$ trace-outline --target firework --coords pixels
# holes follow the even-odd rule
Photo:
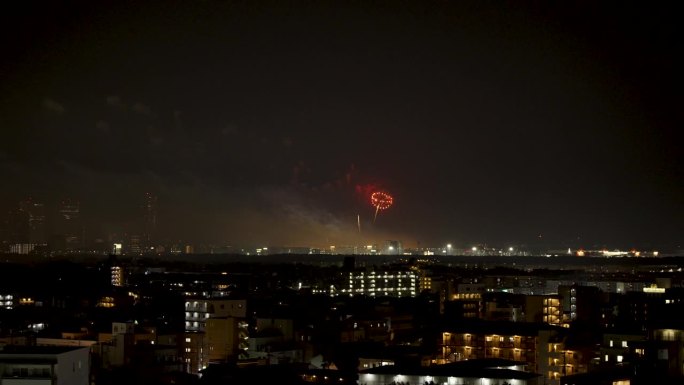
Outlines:
[[[393,203],[393,197],[387,193],[380,191],[376,191],[371,194],[371,204],[376,208],[375,212],[374,221],[375,222],[379,211],[388,209]]]

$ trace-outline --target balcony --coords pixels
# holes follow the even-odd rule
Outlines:
[[[474,339],[470,338],[466,338],[460,337],[462,338],[454,337],[450,337],[452,338],[447,338],[444,340],[444,344],[447,345],[455,346],[472,345]]]
[[[37,368],[33,367],[30,368],[10,365],[9,364],[1,374],[0,372],[0,383],[3,384],[14,384],[12,383],[23,384],[29,382],[32,384],[43,384],[41,383],[49,384],[56,383],[56,377],[50,367]]]

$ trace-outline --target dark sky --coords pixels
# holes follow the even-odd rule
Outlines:
[[[397,239],[409,246],[493,244],[498,246],[543,243],[556,246],[677,247],[683,243],[684,195],[682,144],[682,31],[672,3],[626,2],[350,1],[328,2],[201,1],[45,3],[28,1],[3,9],[0,69],[0,203],[5,210],[27,195],[50,203],[67,196],[78,199],[94,233],[121,230],[137,222],[145,191],[159,196],[160,233],[168,238],[250,245],[307,245],[352,244]],[[393,193],[395,205],[379,214],[376,223],[366,192],[376,188]],[[362,234],[357,234],[357,214],[362,220]]]

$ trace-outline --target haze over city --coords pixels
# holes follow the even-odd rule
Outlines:
[[[64,199],[78,201],[87,239],[107,239],[113,234],[143,232],[145,193],[156,196],[156,238],[249,246],[360,245],[398,240],[408,247],[455,245],[466,248],[472,245],[681,249],[684,211],[681,145],[681,59],[675,55],[679,43],[674,12],[663,5],[642,9],[643,4],[440,2],[169,2],[84,3],[70,8],[54,3],[22,2],[3,13],[0,97],[0,179],[0,206],[5,214],[30,197],[54,212]],[[369,197],[372,191],[386,191],[395,198],[391,207],[376,214]]]

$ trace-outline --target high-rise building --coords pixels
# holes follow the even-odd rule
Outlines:
[[[33,251],[36,246],[41,246],[45,244],[45,220],[44,205],[29,198],[19,202],[17,206],[9,212],[2,230],[2,240],[9,249],[10,253],[21,254],[28,254]]]
[[[123,267],[121,266],[115,265],[110,267],[111,275],[111,283],[113,286],[117,286],[119,287],[123,286],[124,279],[123,276],[124,272],[123,271]]]
[[[137,234],[129,234],[128,238],[127,249],[127,253],[130,254],[140,254],[143,250],[143,246],[140,244],[142,243],[141,236]]]
[[[35,244],[46,244],[46,230],[45,225],[46,221],[44,204],[34,200],[31,197],[26,200],[19,202],[19,209],[27,219],[28,227],[28,235],[27,233],[28,243]]]
[[[143,208],[144,226],[144,234],[143,239],[144,247],[149,250],[149,248],[155,246],[157,225],[157,197],[151,193],[145,193],[145,200]]]
[[[29,240],[29,218],[26,212],[18,208],[16,208],[9,211],[8,213],[6,225],[7,233],[6,237],[9,244],[27,244]]]
[[[563,311],[563,322],[579,323],[587,325],[600,325],[601,314],[600,313],[600,307],[596,305],[602,298],[601,291],[598,287],[588,286],[575,285],[558,285],[558,293],[561,297],[561,303]]]
[[[563,321],[562,306],[562,296],[558,295],[525,295],[524,320],[526,322],[543,322],[552,325],[561,326]]]
[[[185,303],[185,333],[184,356],[185,370],[190,373],[197,373],[211,362],[226,362],[229,358],[234,358],[246,350],[248,338],[246,300],[230,299],[208,299],[200,298],[192,299],[188,298]]]
[[[59,203],[58,210],[58,217],[56,223],[56,233],[60,235],[60,237],[64,239],[64,248],[67,250],[76,250],[82,246],[83,238],[83,228],[82,228],[80,215],[81,215],[79,202],[71,199],[64,199]]]
[[[385,246],[382,253],[385,254],[393,255],[402,254],[403,252],[402,242],[395,240],[387,240],[385,244]]]

